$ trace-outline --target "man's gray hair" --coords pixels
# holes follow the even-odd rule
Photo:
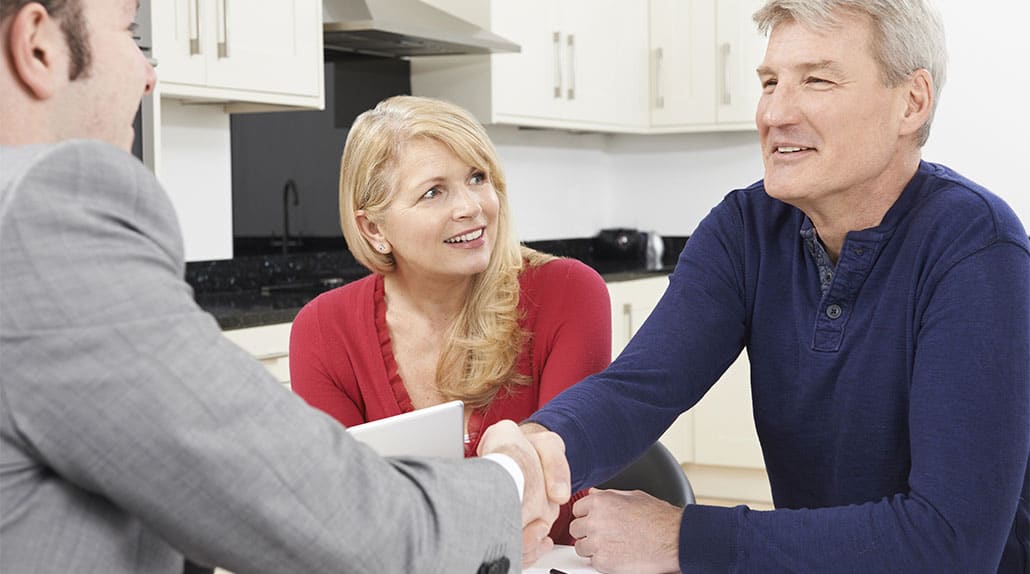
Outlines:
[[[778,24],[791,20],[810,28],[822,30],[839,26],[842,14],[864,15],[870,19],[873,31],[872,51],[883,72],[885,86],[894,87],[902,83],[916,70],[923,69],[928,71],[933,83],[933,101],[930,115],[918,135],[918,145],[923,146],[929,137],[930,128],[946,76],[947,57],[943,24],[940,15],[928,0],[770,0],[752,16],[760,31],[767,34]]]

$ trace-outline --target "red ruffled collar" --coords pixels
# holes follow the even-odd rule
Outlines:
[[[386,320],[386,311],[384,281],[382,275],[376,275],[374,287],[374,313],[375,325],[379,340],[381,352],[386,369],[388,382],[397,402],[401,412],[409,412],[415,410],[410,397],[400,376],[398,366],[392,351],[392,345],[388,326]]]

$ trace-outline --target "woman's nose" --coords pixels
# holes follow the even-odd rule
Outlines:
[[[455,202],[453,214],[456,219],[462,219],[476,217],[482,212],[482,206],[478,195],[467,187],[462,187],[459,192],[455,195]]]

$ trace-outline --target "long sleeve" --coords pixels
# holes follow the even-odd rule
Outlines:
[[[474,572],[483,562],[506,556],[518,571],[521,521],[516,490],[504,469],[489,461],[436,461],[383,459],[349,437],[343,427],[277,384],[262,367],[222,336],[214,320],[195,305],[183,279],[181,246],[171,206],[148,172],[125,153],[97,143],[74,142],[45,149],[2,192],[0,362],[3,366],[0,409],[0,485],[4,495],[2,571],[172,572],[182,564],[174,549],[238,572]],[[4,170],[11,169],[19,152],[4,151]]]
[[[302,309],[295,318],[291,327],[290,346],[291,389],[312,406],[327,413],[345,426],[353,426],[367,421],[363,398],[359,391],[352,360],[363,360],[364,353],[346,346],[342,340],[326,341],[326,329],[322,322],[326,320],[345,322],[354,315],[353,307],[349,308],[322,303],[328,299],[316,298]],[[353,328],[364,332],[368,330],[367,326],[351,323]],[[335,354],[330,356],[334,346],[335,342]]]
[[[536,403],[501,405],[501,412],[494,414],[494,419],[502,416],[521,420],[563,391],[588,376],[604,369],[610,363],[611,341],[611,304],[606,284],[597,272],[580,262],[572,259],[556,259],[542,266],[525,271],[522,278],[522,307],[526,313],[525,322],[532,330],[527,361],[523,362],[536,382]],[[550,533],[556,543],[572,545],[575,541],[568,532],[574,503],[586,495],[586,491],[573,492],[571,500],[561,507]]]
[[[733,569],[746,572],[809,571],[861,572],[884,571],[921,572],[1020,572],[1016,563],[1000,569],[997,562],[1013,523],[1021,493],[1025,500],[1030,420],[1028,310],[1030,267],[1024,247],[1001,242],[954,266],[934,294],[924,317],[912,374],[911,398],[907,415],[911,429],[911,445],[884,445],[880,448],[911,449],[909,490],[860,504],[814,509],[787,509],[768,512],[695,506],[685,509],[681,531],[681,567],[718,571]],[[995,289],[995,284],[1006,284],[1010,289]]]
[[[691,238],[665,293],[654,310],[620,355],[606,370],[565,391],[530,418],[565,437],[568,458],[573,474],[573,490],[588,487],[608,479],[644,452],[681,413],[697,402],[739,353],[743,343],[745,321],[737,270],[729,264],[734,234],[719,235],[702,231]]]
[[[576,260],[556,260],[537,270],[531,286],[524,280],[523,297],[530,299],[524,306],[533,308],[532,314],[536,316],[531,342],[534,360],[533,369],[538,371],[539,386],[537,408],[544,405],[560,392],[590,375],[600,372],[610,363],[611,335],[611,307],[609,294],[603,279],[592,269]]]
[[[819,272],[799,232],[812,224],[801,213],[766,196],[760,184],[733,193],[708,216],[688,242],[665,297],[626,350],[609,369],[560,395],[532,418],[565,437],[575,488],[601,480],[620,462],[639,452],[671,422],[673,416],[696,402],[745,344],[750,352],[754,414],[776,506],[773,512],[691,505],[684,510],[680,533],[680,564],[683,571],[1025,572],[1030,554],[1030,361],[1030,252],[1025,231],[1008,207],[983,189],[940,166],[925,163],[878,227],[848,234],[829,289],[821,292]]]

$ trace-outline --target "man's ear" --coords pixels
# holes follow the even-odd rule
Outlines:
[[[14,75],[37,99],[47,99],[53,96],[60,85],[67,82],[68,74],[68,64],[67,47],[59,23],[52,18],[44,7],[38,3],[30,2],[17,11],[12,18],[8,33],[8,47]]]
[[[906,83],[905,100],[905,107],[903,112],[901,128],[903,135],[908,135],[919,131],[930,118],[933,108],[933,81],[928,71],[923,68],[915,71]]]

